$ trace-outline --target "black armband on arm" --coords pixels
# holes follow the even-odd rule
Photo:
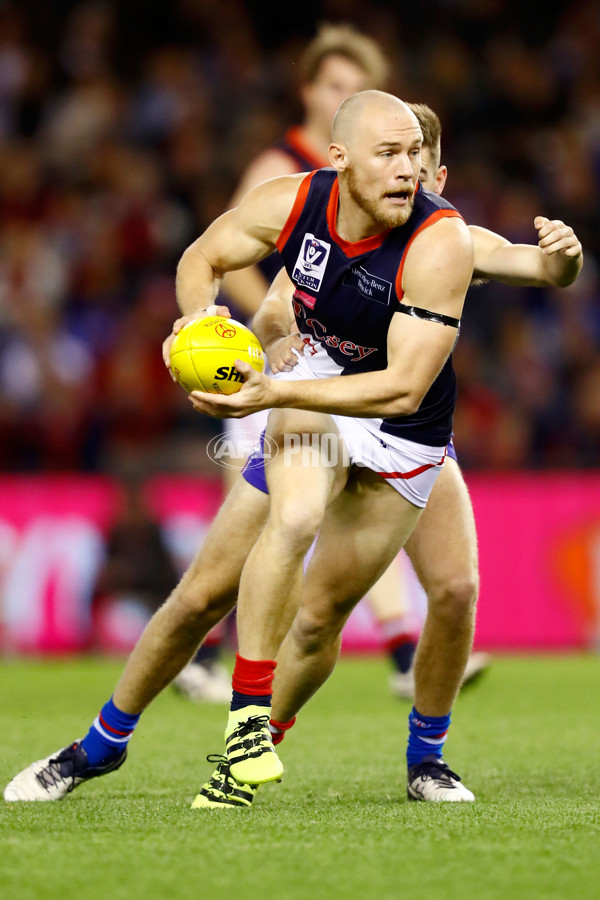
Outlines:
[[[400,303],[397,311],[416,318],[429,321],[458,329],[460,328],[460,319],[458,319],[424,309]]]

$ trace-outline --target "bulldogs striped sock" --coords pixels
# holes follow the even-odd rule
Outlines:
[[[127,745],[140,718],[140,714],[135,715],[127,714],[116,707],[112,698],[104,705],[81,744],[87,755],[90,765],[96,766],[120,755]]]
[[[409,716],[409,734],[407,750],[407,763],[409,768],[421,762],[425,756],[432,755],[442,759],[443,749],[451,719],[450,714],[439,717],[421,715],[414,706]]]
[[[232,696],[231,711],[236,711],[247,706],[260,706],[270,710],[272,695],[272,685],[276,664],[275,660],[248,660],[236,653],[236,658],[232,680]]]

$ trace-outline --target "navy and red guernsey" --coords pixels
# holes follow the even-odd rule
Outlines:
[[[402,277],[405,257],[412,240],[423,229],[444,217],[460,217],[458,211],[444,199],[419,187],[415,195],[413,211],[406,224],[352,244],[338,236],[335,226],[339,193],[337,174],[334,169],[325,168],[310,172],[301,184],[294,206],[276,244],[287,271],[295,286],[294,309],[297,324],[305,344],[305,359],[316,378],[380,370],[387,367],[387,334],[393,314],[400,310],[403,296]],[[379,433],[393,435],[430,446],[445,446],[451,440],[456,391],[456,381],[450,356],[414,414],[377,420]]]
[[[304,142],[300,126],[295,126],[288,129],[281,140],[272,147],[291,159],[295,166],[297,173],[308,172],[328,164],[326,159],[322,159]],[[258,267],[265,278],[270,284],[282,267],[282,261],[279,253],[275,252],[259,262]]]

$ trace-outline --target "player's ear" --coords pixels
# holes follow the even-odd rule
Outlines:
[[[329,158],[332,166],[339,172],[345,171],[348,165],[348,153],[344,145],[336,143],[332,143],[329,148]]]
[[[442,195],[446,182],[447,176],[447,167],[443,165],[438,167],[435,179],[435,194]]]

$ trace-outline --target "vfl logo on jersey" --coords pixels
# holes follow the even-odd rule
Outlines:
[[[315,238],[312,234],[306,233],[293,271],[292,278],[298,285],[306,287],[318,293],[324,276],[331,245],[328,243]]]

